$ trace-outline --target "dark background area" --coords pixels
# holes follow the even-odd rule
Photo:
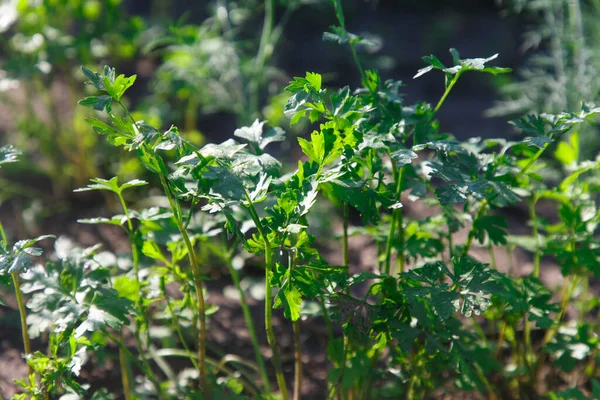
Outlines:
[[[436,104],[444,90],[444,78],[442,73],[433,73],[417,79],[412,79],[418,69],[425,65],[420,57],[433,54],[449,65],[451,64],[450,48],[456,48],[463,58],[487,57],[500,53],[493,65],[514,68],[513,77],[471,73],[461,80],[438,115],[443,131],[450,132],[460,139],[477,136],[486,137],[506,137],[511,132],[505,118],[490,118],[483,115],[498,98],[496,88],[502,82],[513,78],[524,61],[524,55],[519,50],[526,21],[525,17],[508,12],[507,7],[496,0],[479,1],[469,0],[437,1],[343,0],[347,30],[377,42],[376,48],[359,48],[359,55],[365,68],[378,68],[383,79],[401,80],[405,83],[406,104],[413,104],[419,100]],[[322,41],[322,34],[337,22],[329,0],[313,4],[308,2],[294,12],[276,49],[271,63],[284,72],[290,78],[303,75],[307,70],[322,73],[328,87],[338,87],[349,85],[352,89],[360,85],[359,75],[347,46]],[[194,2],[174,1],[167,7],[160,7],[150,1],[130,1],[125,4],[129,13],[151,18],[174,21],[183,18],[188,23],[200,23],[211,15],[207,1]],[[247,26],[249,38],[259,36],[263,20],[259,18]],[[200,126],[201,131],[211,130],[210,126],[222,115],[205,118],[206,127]],[[233,131],[235,124],[222,128]]]

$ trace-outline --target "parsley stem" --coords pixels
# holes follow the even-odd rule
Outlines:
[[[385,274],[390,275],[391,271],[391,255],[393,244],[393,238],[396,233],[396,227],[398,223],[402,224],[402,220],[401,209],[395,208],[392,212],[392,218],[386,244],[385,270]],[[394,199],[399,201],[402,190],[403,168],[398,169],[395,162],[392,161],[393,170],[396,178],[396,190]],[[398,238],[401,239],[401,247],[398,252],[397,257],[401,260],[397,260],[401,272],[404,272],[404,259],[403,250],[404,234],[402,226],[398,233]]]
[[[119,346],[119,361],[121,372],[123,391],[125,400],[131,400],[131,386],[129,381],[130,377],[130,370],[128,366],[126,355],[125,351]],[[124,337],[123,330],[121,330],[120,335],[120,341],[124,343]]]
[[[139,273],[139,258],[140,260],[139,250],[135,238],[135,233],[133,225],[127,205],[121,193],[117,193],[119,199],[124,213],[126,217],[127,225],[127,231],[132,253],[132,258],[135,277],[138,290],[141,290],[141,283]],[[141,325],[136,321],[134,331],[134,336],[140,359],[143,364],[147,366],[147,369],[150,369],[148,360],[146,356],[147,352],[141,339]],[[142,322],[146,325],[147,339],[147,345],[150,345],[149,326],[148,314],[145,311],[143,303],[143,299],[141,295],[139,295],[137,300],[136,307],[140,315],[140,322]],[[120,348],[119,355],[121,367],[125,374],[129,371],[128,364],[126,357],[122,357],[122,351]],[[123,381],[124,390],[129,391],[130,389],[125,390],[125,385],[130,386],[129,382]],[[156,389],[158,393],[161,389],[157,387]]]
[[[292,322],[293,328],[294,356],[295,361],[294,376],[294,387],[293,400],[300,400],[301,396],[303,375],[302,353],[300,339],[300,319]],[[294,270],[296,267],[296,249],[292,249],[289,254],[290,254],[290,270]]]
[[[19,278],[18,272],[10,272],[14,285],[15,291],[20,317],[22,336],[23,341],[24,353],[26,357],[32,353],[31,348],[31,344],[29,336],[28,327],[26,320],[27,319],[27,315]],[[31,366],[27,362],[29,375],[34,372]]]
[[[398,252],[396,262],[397,267],[398,267],[396,272],[402,273],[405,272],[404,245],[404,241],[403,212],[402,208],[395,208],[394,211],[396,214],[398,234]],[[401,197],[403,176],[404,174],[404,166],[398,170],[398,178],[396,192],[396,200],[400,203]]]
[[[198,337],[198,358],[200,381],[200,386],[206,398],[210,400],[211,394],[208,382],[206,363],[206,345],[207,341],[206,318],[206,312],[202,281],[194,247],[192,244],[186,229],[183,225],[180,206],[174,198],[166,180],[162,174],[158,174],[164,191],[167,196],[170,206],[174,214],[176,224],[186,247],[192,271],[194,285],[197,297],[198,305],[199,328]]]
[[[462,255],[463,257],[467,255],[475,235],[476,231],[475,226],[475,222],[481,218],[484,214],[487,206],[487,199],[482,199],[481,203],[477,213],[474,219],[473,218],[473,223],[469,231],[467,240],[464,247]]]
[[[254,59],[252,77],[249,84],[250,93],[249,98],[250,103],[248,112],[251,120],[257,116],[260,105],[260,88],[263,77],[263,70],[268,57],[272,54],[274,45],[272,42],[272,38],[274,26],[275,8],[275,0],[264,0],[265,12],[263,25],[258,52]]]
[[[123,351],[137,366],[142,372],[150,381],[157,390],[157,395],[159,399],[167,399],[168,397],[156,379],[153,372],[147,363],[142,362],[135,357],[129,350],[122,341],[119,340],[112,334],[107,330],[103,330],[103,333],[116,344],[120,351]]]
[[[349,266],[349,248],[348,237],[349,215],[349,206],[345,201],[343,204],[343,265],[348,268]]]
[[[252,317],[246,298],[244,291],[241,286],[239,275],[232,262],[232,258],[230,252],[227,255],[223,257],[226,262],[235,286],[240,296],[240,303],[245,320],[249,333],[257,364],[260,370],[262,380],[265,391],[269,393],[271,392],[269,378],[265,367],[264,360],[261,353],[256,331]]]
[[[251,199],[245,188],[244,189],[245,196],[248,203],[248,207],[251,217],[260,236],[262,237],[265,248],[265,328],[267,336],[267,340],[272,352],[272,362],[274,367],[279,388],[283,399],[288,399],[288,393],[276,339],[274,332],[272,320],[272,295],[272,287],[270,283],[270,276],[272,269],[272,252],[271,245],[262,227],[261,220]]]
[[[193,364],[194,368],[199,369],[197,361],[197,357],[193,357],[193,354],[189,348],[186,341],[182,331],[178,316],[175,312],[167,294],[166,289],[164,277],[161,277],[161,281],[160,285],[161,291],[166,303],[169,312],[171,316],[171,320],[173,327],[176,332],[187,355],[189,360]]]
[[[460,77],[461,73],[460,71],[455,74],[453,78],[448,85],[444,93],[439,101],[436,106],[433,113],[436,114],[439,110],[443,104],[447,97],[458,80]]]
[[[536,249],[534,255],[534,266],[532,274],[533,278],[539,278],[540,272],[540,268],[541,254],[540,250],[541,246],[539,235],[537,215],[536,214],[536,204],[539,198],[535,195],[533,195],[529,202],[530,219],[532,223],[532,233],[536,240]]]
[[[293,321],[294,352],[295,360],[294,388],[293,400],[300,400],[301,398],[303,374],[302,356],[300,340],[300,320]]]
[[[2,243],[0,243],[0,247],[4,250],[6,250],[8,247],[8,242],[6,233],[1,222],[0,223],[0,238],[2,239]]]

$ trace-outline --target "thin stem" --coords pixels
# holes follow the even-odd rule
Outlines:
[[[572,296],[573,292],[579,283],[578,276],[567,276],[564,281],[560,304],[560,311],[555,315],[554,324],[547,332],[542,342],[541,348],[542,348],[553,339],[558,331],[559,324],[566,313],[568,307],[569,301]],[[541,367],[545,361],[547,355],[545,352],[541,352],[536,364],[536,366],[532,375],[537,379],[541,369]]]
[[[367,81],[367,77],[361,64],[356,51],[354,43],[350,39],[348,41],[354,61],[360,73],[362,82],[366,86]],[[345,23],[345,19],[344,19],[342,6],[340,0],[333,0],[333,3],[338,21],[345,34],[347,33]]]
[[[302,384],[303,376],[302,353],[300,339],[300,319],[292,322],[293,328],[294,352],[295,365],[294,382],[294,387],[293,400],[300,400],[301,398]],[[295,269],[296,265],[296,256],[295,249],[290,250],[290,268],[291,270]]]
[[[507,324],[506,321],[502,321],[497,342],[496,347],[495,357],[498,358],[502,350],[503,340],[504,342],[504,336],[507,328]]]
[[[344,202],[343,205],[343,265],[348,268],[349,264],[349,252],[348,237],[349,215],[349,208],[348,204]]]
[[[449,260],[449,262],[451,262],[453,257],[453,251],[454,253],[453,247],[453,243],[452,232],[449,227],[447,236],[448,242]]]
[[[536,212],[536,205],[538,198],[534,195],[529,202],[530,219],[532,223],[532,234],[536,241],[536,249],[534,255],[534,266],[532,274],[533,278],[539,278],[540,274],[540,270],[541,254],[540,249],[541,245],[539,235],[538,222]]]
[[[485,198],[481,203],[475,218],[474,218],[472,227],[471,228],[468,234],[467,240],[464,247],[462,255],[463,257],[467,255],[475,235],[475,222],[482,217],[485,212],[485,210],[487,205],[487,201]]]
[[[246,298],[244,291],[241,286],[239,275],[236,269],[234,268],[230,254],[226,258],[226,262],[235,286],[240,296],[240,303],[245,320],[249,333],[257,364],[259,367],[265,391],[269,394],[271,392],[270,383],[263,358],[261,353],[257,335],[250,310]]]
[[[125,400],[131,400],[131,387],[129,379],[130,379],[130,371],[128,365],[125,350],[119,347],[119,360],[121,372],[122,383]],[[124,337],[123,330],[121,330],[120,335],[120,341],[124,343]]]
[[[179,338],[190,361],[193,364],[194,368],[199,369],[197,357],[193,357],[193,354],[189,348],[182,332],[178,317],[173,308],[168,296],[167,297],[166,288],[164,282],[164,278],[161,281],[161,290],[171,317],[173,327],[177,333]]]
[[[2,240],[1,246],[3,250],[6,250],[8,247],[8,242],[6,233],[1,222],[0,223],[0,236]]]
[[[447,87],[444,93],[437,104],[434,110],[434,114],[438,114],[437,113],[443,104],[449,94],[461,75],[461,73],[459,70],[454,76],[450,83]]]
[[[396,214],[398,234],[398,244],[399,248],[396,260],[396,265],[397,267],[396,272],[405,273],[404,243],[404,239],[403,212],[402,208],[397,208],[393,210]],[[404,167],[401,167],[398,173],[398,179],[396,191],[396,198],[399,203],[401,201],[402,183],[403,179]]]
[[[384,274],[389,275],[391,271],[391,255],[393,235],[395,231],[396,223],[396,214],[392,212],[392,220],[391,220],[389,232],[386,243],[385,263],[385,267]]]
[[[492,269],[497,270],[497,266],[495,254],[493,245],[491,241],[489,241],[488,246],[488,250],[490,258],[490,265]]]
[[[293,322],[294,346],[295,367],[294,384],[294,389],[293,400],[301,400],[302,383],[303,378],[302,363],[302,357],[300,339],[300,321],[298,320]]]
[[[26,320],[27,316],[22,292],[21,290],[19,277],[18,272],[11,272],[12,279],[14,284],[18,307],[20,315],[21,327],[24,350],[25,358],[32,353],[30,340],[28,330],[28,326]],[[28,371],[30,375],[34,372],[32,368],[28,362]]]
[[[186,247],[193,275],[193,280],[198,302],[198,314],[200,326],[198,336],[198,354],[200,381],[200,386],[205,396],[210,400],[211,394],[208,382],[206,363],[206,346],[207,338],[205,302],[203,290],[203,283],[200,275],[200,271],[197,260],[194,247],[191,242],[187,231],[184,227],[182,222],[180,209],[178,204],[172,195],[169,187],[164,176],[160,173],[159,175],[163,189],[168,198],[171,208],[174,212],[176,224]]]
[[[534,264],[532,274],[533,277],[537,279],[540,275],[540,258],[541,260],[540,242],[537,217],[536,212],[536,204],[538,199],[535,195],[528,201],[529,205],[530,219],[532,223],[532,234],[536,241],[536,248],[534,254]],[[528,366],[530,366],[531,362],[536,357],[533,350],[531,334],[532,328],[532,324],[529,318],[529,313],[526,313],[524,317],[524,332],[525,354],[525,359]],[[529,369],[530,374],[534,372],[531,367]],[[532,380],[534,380],[536,376],[531,376]]]
[[[401,208],[395,208],[392,212],[392,218],[386,244],[385,272],[388,276],[391,272],[391,253],[393,245],[393,238],[396,233],[396,227],[398,223],[402,224]],[[396,167],[396,163],[392,160],[393,172],[396,177],[396,190],[394,199],[400,202],[400,196],[402,191],[403,167],[399,169]],[[402,247],[399,250],[397,257],[402,259],[399,263],[400,267],[400,271],[404,272],[404,259],[403,252],[404,232],[402,227],[397,234],[401,240]]]
[[[168,398],[168,397],[162,388],[160,384],[156,379],[153,372],[147,363],[140,362],[127,348],[124,343],[119,340],[112,334],[107,330],[103,330],[103,333],[116,344],[120,351],[123,351],[127,357],[133,361],[142,372],[151,382],[156,389],[157,387],[157,394],[160,399],[164,399]]]
[[[274,27],[275,7],[275,0],[265,0],[265,12],[263,25],[258,52],[254,60],[253,71],[253,75],[249,85],[250,91],[250,104],[249,111],[251,115],[251,118],[255,116],[251,114],[258,114],[260,99],[260,86],[263,76],[263,70],[267,59],[273,51],[272,36]]]
[[[282,366],[280,359],[279,351],[272,323],[272,287],[270,283],[270,277],[272,266],[272,251],[270,243],[262,228],[261,220],[251,199],[246,190],[244,190],[246,199],[248,203],[248,210],[259,234],[262,237],[265,248],[265,328],[269,345],[273,354],[272,362],[274,367],[279,388],[283,399],[288,399],[288,393]]]
[[[141,328],[140,323],[144,323],[146,326],[147,338],[147,344],[150,344],[148,315],[145,311],[143,303],[143,297],[139,294],[136,306],[141,317],[139,319],[139,324],[137,320],[134,329],[134,336],[138,350],[139,356],[143,364],[147,365],[149,369],[149,363],[147,357],[146,358],[147,351],[141,339]],[[129,240],[132,252],[132,257],[135,276],[137,286],[141,291],[141,284],[139,272],[139,262],[140,256],[138,247],[135,240],[135,233],[127,205],[121,193],[117,193],[120,202],[127,221],[128,233]],[[124,365],[125,370],[129,370],[126,358],[120,358],[120,362]],[[120,356],[122,351],[120,350]]]
[[[243,375],[246,379],[245,387],[251,394],[256,395],[258,394],[257,387],[250,376],[241,370],[237,371],[231,369],[225,366],[225,365],[222,361],[218,361],[207,356],[206,362],[217,370],[230,377],[235,377],[239,374]],[[188,357],[188,354],[180,349],[175,349],[167,348],[165,349],[159,349],[155,351],[156,356],[163,357]],[[192,359],[196,359],[197,355],[191,354]]]

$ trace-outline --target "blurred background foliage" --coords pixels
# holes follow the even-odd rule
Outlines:
[[[257,118],[300,135],[307,127],[300,125],[290,128],[282,109],[288,98],[282,90],[291,78],[307,71],[319,71],[331,86],[360,82],[348,52],[332,43],[322,42],[322,34],[336,20],[328,0],[280,0],[273,2],[256,0],[183,2],[127,0],[0,0],[0,144],[14,144],[31,160],[3,171],[2,184],[11,189],[4,193],[39,199],[41,194],[69,203],[72,189],[83,186],[92,177],[116,174],[128,179],[144,174],[133,162],[104,145],[82,120],[89,111],[74,104],[88,92],[78,68],[81,64],[94,69],[108,63],[126,74],[137,74],[138,81],[126,102],[136,116],[164,129],[175,123],[188,139],[198,144],[205,141],[224,141],[237,127],[250,124]],[[385,78],[411,80],[406,89],[407,101],[438,99],[440,83],[410,79],[421,65],[420,57],[431,53],[446,54],[449,47],[456,47],[466,56],[487,56],[498,52],[503,64],[517,69],[512,78],[498,77],[491,86],[485,79],[471,79],[455,91],[452,104],[438,115],[444,128],[462,139],[474,136],[511,136],[505,117],[531,111],[552,112],[578,108],[578,99],[597,100],[600,83],[598,76],[600,53],[599,1],[550,0],[428,1],[415,2],[346,0],[344,4],[349,30],[370,40],[357,49],[366,68],[378,67]],[[590,159],[597,153],[597,146],[584,146]],[[594,142],[593,132],[587,132],[583,140]],[[11,179],[26,174],[30,179]]]

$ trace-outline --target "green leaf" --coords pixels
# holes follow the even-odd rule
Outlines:
[[[322,78],[320,74],[311,72],[307,72],[306,75],[306,79],[313,87],[317,92],[321,90],[321,88]]]
[[[107,180],[100,178],[95,178],[89,179],[95,184],[91,184],[84,188],[75,189],[74,192],[80,192],[98,190],[107,190],[115,193],[120,194],[118,183],[118,177],[115,176],[109,180]]]
[[[90,81],[85,83],[90,83],[99,90],[105,90],[103,78],[101,74],[92,71],[82,66],[82,71],[84,74]]]
[[[109,125],[103,122],[96,118],[85,118],[85,121],[91,125],[95,132],[101,135],[105,135],[122,136],[121,132],[113,128]]]
[[[8,145],[0,147],[0,168],[2,164],[12,163],[18,161],[17,157],[22,154],[20,150],[18,150],[11,145]]]
[[[503,245],[507,243],[508,227],[505,216],[485,215],[474,221],[475,236],[482,245],[484,242],[486,232],[491,242],[495,245]]]
[[[78,338],[82,336],[87,332],[92,332],[110,327],[116,329],[120,328],[122,324],[120,320],[107,312],[93,305],[92,305],[86,318],[75,330],[75,337]]]
[[[568,166],[578,161],[579,159],[579,138],[577,132],[572,132],[574,133],[570,134],[567,140],[559,142],[556,150],[554,154],[555,158],[564,166]]]
[[[453,67],[447,68],[443,65],[439,59],[432,55],[424,57],[422,59],[430,65],[419,70],[413,79],[415,79],[434,69],[442,70],[451,77],[454,75],[468,71],[478,71],[490,73],[496,75],[496,74],[507,73],[511,71],[511,68],[489,67],[484,64],[497,58],[498,54],[492,56],[487,58],[459,59],[459,52],[455,49],[450,49],[455,64]]]
[[[528,137],[523,140],[523,143],[529,146],[531,146],[535,147],[539,149],[543,149],[545,148],[547,144],[551,143],[554,141],[552,139],[546,136],[534,136],[532,137]]]
[[[250,198],[253,203],[257,203],[262,201],[266,199],[269,186],[273,178],[264,173],[262,173],[256,186],[253,191],[250,192],[249,195]]]
[[[263,127],[265,122],[260,122],[257,118],[252,125],[248,127],[243,127],[235,130],[234,136],[244,139],[252,144],[257,148],[263,151],[267,145],[273,142],[281,141],[285,141],[285,132],[280,128],[268,128],[263,135]]]
[[[158,155],[147,150],[143,147],[137,148],[137,155],[140,161],[145,168],[154,173],[159,174],[164,176],[168,176],[168,171],[166,166],[162,158]]]
[[[163,254],[158,245],[154,242],[149,240],[145,240],[142,247],[142,253],[146,256],[156,260],[163,261],[166,265],[170,265],[170,263]]]
[[[235,200],[245,200],[245,190],[242,181],[233,173],[231,169],[223,167],[216,167],[210,166],[207,171],[203,174],[203,178],[214,181],[211,187],[211,190],[226,199]]]
[[[278,295],[282,302],[284,309],[284,316],[289,319],[293,321],[299,320],[302,303],[302,296],[298,289],[293,285],[289,281],[281,290]]]
[[[136,179],[135,179],[121,185],[119,189],[121,193],[124,190],[129,188],[136,187],[144,186],[148,184],[148,182],[142,180]]]
[[[115,79],[112,85],[111,90],[109,93],[116,101],[120,101],[121,98],[127,89],[133,85],[135,81],[137,76],[135,75],[128,77],[126,77],[122,74]]]
[[[396,162],[397,167],[401,167],[412,163],[412,159],[414,159],[418,157],[416,153],[411,150],[407,149],[397,149],[390,154],[391,158]]]
[[[199,152],[202,156],[207,158],[212,157],[219,159],[229,160],[233,158],[236,154],[244,149],[248,145],[244,144],[240,144],[231,139],[230,139],[220,144],[214,144],[210,143],[203,147]]]
[[[139,283],[133,278],[125,275],[121,275],[114,278],[113,282],[113,286],[116,291],[120,297],[127,299],[136,304],[139,299],[141,288]]]
[[[355,34],[348,32],[343,28],[338,26],[331,26],[330,29],[334,32],[324,32],[322,37],[323,41],[335,42],[339,44],[346,44],[350,43],[353,44],[360,43],[369,46],[374,46],[375,43]]]
[[[28,239],[19,241],[14,244],[13,249],[13,254],[17,254],[29,248],[38,242],[43,240],[50,239],[55,239],[55,235],[43,235],[32,239]]]
[[[126,222],[128,218],[124,215],[116,215],[111,218],[95,217],[97,218],[81,219],[77,220],[78,223],[87,224],[107,224],[112,225],[123,226]]]
[[[105,110],[110,111],[110,107],[112,100],[111,96],[103,95],[101,96],[90,96],[83,99],[78,102],[81,106],[90,107],[96,110],[101,111]]]

